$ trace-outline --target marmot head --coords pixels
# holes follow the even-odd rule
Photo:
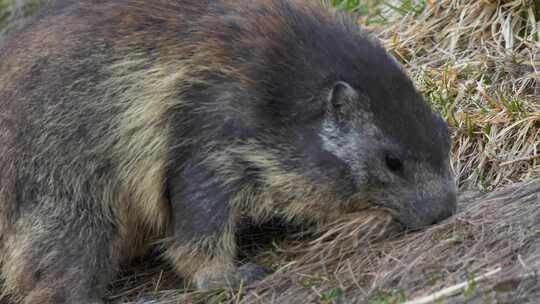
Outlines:
[[[360,201],[367,201],[373,206],[386,209],[406,228],[416,228],[428,225],[450,216],[456,208],[456,188],[449,161],[450,139],[446,123],[437,115],[428,110],[424,100],[414,89],[412,85],[398,86],[394,94],[389,94],[387,98],[396,98],[393,103],[383,99],[378,101],[373,100],[377,90],[387,90],[387,88],[377,88],[376,84],[367,88],[356,88],[344,81],[337,81],[330,89],[326,99],[326,109],[318,131],[321,150],[329,153],[335,156],[335,161],[348,169],[348,179],[352,181],[349,193]]]
[[[274,0],[250,6],[242,14],[230,15],[217,10],[209,23],[218,22],[224,30],[207,32],[204,36],[220,42],[215,56],[207,56],[200,60],[211,60],[229,76],[217,78],[215,89],[220,90],[220,104],[212,107],[227,111],[226,124],[220,134],[234,135],[241,164],[226,172],[242,171],[251,178],[242,180],[255,183],[260,193],[272,193],[264,197],[285,206],[286,214],[314,213],[333,216],[372,207],[388,210],[404,227],[413,228],[428,225],[451,215],[456,206],[456,189],[449,161],[450,141],[448,128],[443,120],[433,112],[396,60],[376,40],[362,31],[351,16],[302,2]],[[231,85],[222,80],[240,79]],[[221,118],[208,118],[214,123]]]
[[[432,224],[452,215],[456,207],[456,186],[450,164],[450,139],[447,125],[441,117],[431,111],[424,100],[401,71],[396,70],[402,81],[389,86],[366,82],[364,86],[345,80],[336,80],[316,93],[314,97],[304,100],[291,98],[289,103],[298,109],[280,107],[280,119],[272,118],[273,125],[265,125],[266,131],[274,133],[266,144],[274,155],[272,166],[282,168],[281,172],[294,172],[293,176],[302,176],[305,180],[300,182],[291,178],[290,183],[298,183],[302,187],[292,187],[296,195],[284,194],[291,201],[306,189],[298,204],[305,204],[309,200],[319,200],[315,207],[329,213],[353,212],[366,208],[381,208],[387,210],[404,227],[413,229]],[[330,192],[324,195],[318,191]]]
[[[325,197],[334,197],[337,202],[319,201],[321,211],[343,208],[353,211],[368,206],[387,209],[402,226],[410,228],[425,226],[450,216],[456,208],[456,188],[449,161],[450,143],[449,131],[443,119],[433,112],[396,60],[371,37],[361,30],[350,16],[333,12],[329,17],[315,7],[301,8],[277,0],[273,13],[268,13],[255,28],[260,31],[266,21],[275,29],[270,36],[273,40],[267,47],[253,51],[243,49],[241,55],[256,58],[256,67],[249,68],[259,99],[256,109],[251,111],[257,118],[258,139],[274,156],[265,156],[259,167],[264,167],[271,163],[265,175],[289,172],[296,176],[301,175],[306,180],[299,187],[285,186],[286,191],[305,192],[304,198],[315,200]],[[282,194],[285,200],[293,201],[302,195]],[[332,195],[315,194],[316,190],[332,192]],[[249,25],[242,33],[250,33]]]

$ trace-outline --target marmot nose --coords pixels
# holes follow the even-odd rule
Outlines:
[[[428,225],[433,225],[448,218],[452,216],[456,213],[457,207],[457,200],[455,192],[452,192],[448,194],[447,193],[446,197],[439,202],[440,206],[438,209],[438,213],[433,214],[432,222]]]
[[[445,198],[440,202],[441,206],[440,210],[438,215],[437,215],[433,218],[433,222],[430,224],[435,224],[450,217],[456,213],[457,205],[457,200],[455,192],[454,192],[447,194]]]
[[[409,207],[407,211],[403,212],[399,219],[400,221],[406,228],[414,230],[423,228],[440,222],[450,217],[456,213],[457,205],[457,200],[455,191],[449,191],[446,195],[436,198],[423,199],[415,202]]]

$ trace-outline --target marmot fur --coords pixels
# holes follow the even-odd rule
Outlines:
[[[449,163],[450,139],[444,120],[433,113],[397,62],[347,14],[322,7],[314,1],[278,0],[61,0],[53,1],[23,29],[9,37],[0,52],[0,265],[5,294],[18,303],[99,303],[120,261],[144,251],[149,242],[158,242],[177,271],[203,289],[257,279],[263,272],[256,264],[235,265],[235,230],[241,215],[261,221],[276,214],[295,221],[323,222],[368,208],[385,208],[403,227],[418,228],[449,216],[455,208],[456,191]]]

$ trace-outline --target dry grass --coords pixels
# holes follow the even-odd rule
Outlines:
[[[111,291],[118,303],[131,300],[137,303],[238,303],[370,303],[378,304],[412,303],[536,303],[540,296],[540,224],[540,180],[516,184],[490,194],[467,192],[461,195],[458,215],[423,231],[396,235],[385,214],[376,212],[365,213],[334,223],[307,236],[290,236],[270,249],[263,250],[256,258],[260,263],[273,266],[276,270],[274,274],[256,286],[240,290],[220,290],[209,293],[186,292],[180,280],[158,263],[147,269],[141,266],[131,275],[124,276],[119,282],[133,281],[131,285],[116,284],[115,289]],[[422,298],[439,295],[438,300],[422,301]]]
[[[485,299],[497,300],[510,299],[533,303],[540,297],[540,277],[536,278],[536,272],[540,271],[540,182],[516,185],[500,192],[481,196],[472,194],[461,196],[460,211],[454,218],[423,231],[401,235],[385,241],[373,242],[356,242],[350,239],[347,232],[357,230],[354,226],[333,227],[329,230],[339,236],[328,242],[324,237],[328,232],[314,241],[305,244],[302,258],[296,259],[294,263],[283,268],[274,276],[249,293],[243,302],[280,303],[301,303],[337,300],[340,294],[348,301],[376,303],[399,303],[424,296],[464,282],[463,287],[451,292],[447,290],[445,303],[481,303]],[[493,273],[485,282],[473,282],[486,273]],[[289,248],[295,255],[299,245],[293,245]]]
[[[364,1],[331,1],[347,9],[362,12],[359,21],[376,34],[404,65],[430,103],[443,114],[452,128],[454,140],[453,163],[461,189],[497,190],[490,194],[482,194],[478,191],[464,192],[460,198],[460,210],[455,217],[423,231],[396,235],[386,215],[375,211],[355,215],[318,230],[299,234],[285,233],[286,239],[276,237],[258,252],[256,259],[276,270],[273,275],[256,286],[239,290],[220,290],[209,293],[192,292],[164,263],[146,258],[137,265],[127,268],[110,289],[110,302],[117,303],[131,301],[139,303],[187,303],[205,301],[211,303],[332,303],[345,302],[382,304],[401,303],[537,303],[540,298],[540,279],[536,276],[540,268],[540,180],[533,181],[540,171],[540,1],[524,0],[459,0],[395,1],[368,0]]]

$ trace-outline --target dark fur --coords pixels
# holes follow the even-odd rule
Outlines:
[[[202,289],[257,278],[262,271],[250,263],[239,268],[234,264],[235,248],[234,232],[240,216],[247,215],[260,220],[279,214],[293,220],[323,222],[349,212],[383,207],[405,226],[416,228],[449,216],[455,205],[455,190],[448,160],[449,140],[445,123],[433,114],[397,63],[347,15],[323,9],[313,3],[279,0],[203,0],[54,1],[23,30],[11,36],[0,52],[0,262],[5,294],[22,303],[98,303],[121,260],[143,252],[150,241],[158,240],[166,250],[166,256],[185,277],[193,278]]]

